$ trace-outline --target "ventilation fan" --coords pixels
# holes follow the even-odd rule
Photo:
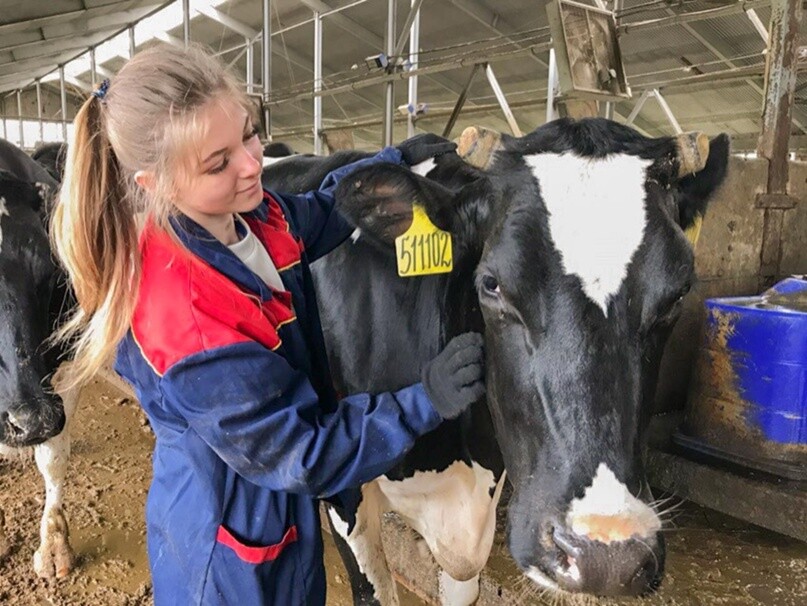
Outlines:
[[[557,64],[560,93],[563,97],[602,100],[606,101],[632,98],[627,83],[618,42],[613,12],[565,0],[556,0],[547,4],[547,10]]]

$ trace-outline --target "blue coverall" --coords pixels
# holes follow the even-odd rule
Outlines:
[[[417,438],[441,422],[420,383],[394,393],[336,398],[330,378],[309,264],[341,243],[353,229],[336,213],[331,192],[321,190],[299,197],[266,192],[263,204],[243,217],[270,253],[287,292],[273,291],[223,244],[185,216],[171,221],[186,250],[149,223],[141,236],[142,279],[131,329],[119,347],[115,369],[134,386],[156,436],[152,482],[146,505],[148,551],[156,605],[292,606],[325,604],[326,587],[317,499],[347,491],[383,473],[400,459]],[[398,150],[388,148],[369,161],[401,162]],[[332,173],[325,182],[333,186],[340,175]]]

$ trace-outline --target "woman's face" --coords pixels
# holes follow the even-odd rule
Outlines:
[[[218,238],[222,226],[232,223],[232,213],[251,211],[259,205],[263,196],[261,183],[262,157],[262,146],[248,114],[239,104],[225,100],[212,100],[200,112],[199,119],[204,121],[206,136],[199,147],[198,156],[191,159],[189,175],[175,189],[175,203],[179,210],[207,229]]]

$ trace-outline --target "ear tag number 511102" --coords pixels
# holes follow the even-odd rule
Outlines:
[[[453,259],[451,234],[439,229],[431,222],[422,206],[413,204],[413,220],[409,229],[395,240],[398,274],[402,277],[410,277],[451,272],[453,265]]]

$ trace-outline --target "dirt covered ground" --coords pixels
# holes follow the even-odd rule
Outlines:
[[[76,570],[64,581],[46,581],[36,578],[32,568],[32,555],[38,543],[38,526],[44,497],[41,480],[32,459],[0,459],[0,506],[6,514],[6,530],[12,551],[0,565],[0,604],[11,606],[141,606],[153,605],[145,551],[143,506],[151,472],[150,457],[153,438],[137,405],[100,379],[85,388],[72,429],[73,448],[65,500],[72,544],[78,557]],[[675,515],[674,528],[668,532],[668,574],[661,592],[645,603],[654,605],[801,606],[807,603],[807,545],[691,505],[683,505]],[[347,578],[332,544],[327,540],[326,562],[329,576],[329,606],[348,606],[351,602]],[[490,574],[507,583],[515,574],[502,546],[497,547]],[[523,604],[544,604],[532,591],[521,591]],[[405,606],[415,606],[423,603],[405,591],[401,602]]]

